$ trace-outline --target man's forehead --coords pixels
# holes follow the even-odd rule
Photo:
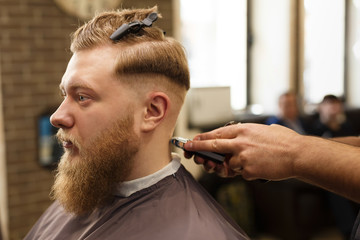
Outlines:
[[[82,50],[74,53],[69,62],[60,84],[59,87],[62,89],[70,87],[76,87],[91,88],[95,87],[97,81],[104,81],[114,78],[115,74],[114,69],[114,63],[116,55],[110,51],[109,47],[98,47],[93,49]]]
[[[78,51],[73,54],[67,66],[67,70],[87,71],[100,68],[100,70],[113,69],[115,63],[118,55],[115,47],[113,46],[104,45],[88,49]]]

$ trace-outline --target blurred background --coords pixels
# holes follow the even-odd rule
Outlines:
[[[61,101],[58,86],[71,55],[69,50],[70,34],[80,25],[96,13],[105,9],[150,7],[157,5],[163,18],[154,23],[171,36],[182,42],[187,51],[191,74],[191,88],[176,128],[176,135],[191,138],[197,133],[217,128],[232,120],[267,124],[270,117],[280,117],[284,115],[281,100],[282,93],[289,91],[294,95],[296,112],[306,122],[303,133],[323,137],[360,134],[360,0],[126,0],[0,0],[0,107],[0,222],[2,239],[22,239],[43,212],[50,204],[49,193],[53,180],[53,168],[62,152],[53,137],[54,130],[49,123],[49,117]],[[358,205],[344,199],[340,199],[312,186],[292,180],[266,183],[261,181],[245,182],[240,178],[220,179],[213,175],[204,173],[201,167],[194,165],[192,161],[183,159],[183,163],[199,181],[226,209],[239,224],[255,239],[347,239]],[[334,96],[342,106],[320,110],[326,95]],[[327,111],[338,126],[329,128],[321,114]]]

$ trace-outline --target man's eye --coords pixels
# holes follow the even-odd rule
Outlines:
[[[89,98],[82,95],[79,95],[78,100],[81,101],[85,101],[89,99]]]

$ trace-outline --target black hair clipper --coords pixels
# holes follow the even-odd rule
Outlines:
[[[225,159],[225,155],[220,153],[204,151],[195,151],[197,152],[192,152],[197,156],[202,157],[202,158],[210,160],[216,163],[221,164],[223,163]],[[183,149],[185,152],[184,145],[187,141],[189,141],[191,140],[179,137],[175,137],[171,138],[170,142],[177,147]]]

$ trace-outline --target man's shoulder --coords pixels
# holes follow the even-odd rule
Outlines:
[[[180,239],[248,239],[247,238],[246,234],[224,210],[220,204],[203,188],[183,166],[181,166],[177,173],[172,176],[172,183],[167,188],[167,193],[162,196],[159,203],[159,212],[163,218],[164,224],[169,226],[172,231],[183,233],[188,233],[189,235]]]
[[[71,217],[71,215],[65,212],[61,205],[56,201],[49,206],[49,207],[42,215],[37,221],[25,238],[25,240],[36,239],[36,240],[41,239],[57,239],[52,236],[56,236],[58,231],[59,232],[61,228],[63,223],[67,222]]]

